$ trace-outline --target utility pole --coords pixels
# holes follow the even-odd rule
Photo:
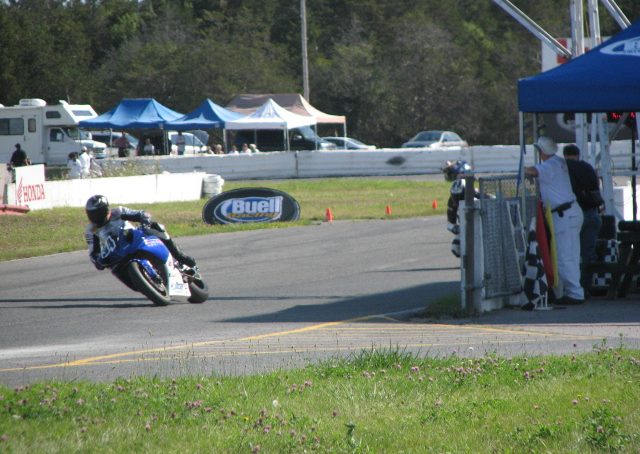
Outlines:
[[[303,93],[304,97],[308,102],[310,97],[309,88],[308,58],[307,49],[307,32],[306,9],[305,0],[300,0],[301,29],[302,53],[302,62],[303,84]]]

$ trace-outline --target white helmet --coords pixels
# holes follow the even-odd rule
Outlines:
[[[558,149],[558,147],[554,140],[550,137],[546,136],[540,136],[534,146],[536,148],[542,153],[548,156],[555,155]]]

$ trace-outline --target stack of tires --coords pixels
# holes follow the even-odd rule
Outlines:
[[[210,198],[221,193],[224,183],[224,179],[220,175],[214,174],[206,174],[203,179],[203,188],[202,193],[203,197]]]

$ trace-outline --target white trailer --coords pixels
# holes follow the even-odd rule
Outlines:
[[[67,161],[69,153],[81,151],[82,144],[78,141],[81,137],[77,127],[79,121],[94,118],[98,115],[90,105],[83,105],[69,104],[63,101],[56,105],[48,105],[43,99],[21,99],[18,105],[12,106],[4,106],[0,104],[0,162],[8,163],[17,143],[21,145],[33,164],[42,163],[48,165],[64,165]]]

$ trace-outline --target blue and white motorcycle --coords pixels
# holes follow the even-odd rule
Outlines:
[[[114,275],[130,288],[143,294],[156,305],[168,305],[172,300],[185,301],[196,304],[206,301],[209,293],[207,284],[203,281],[197,266],[189,267],[176,261],[163,242],[158,237],[147,234],[143,226],[135,228],[127,228],[123,226],[117,232],[113,232],[101,242],[101,248],[99,260],[100,265],[110,269]]]

